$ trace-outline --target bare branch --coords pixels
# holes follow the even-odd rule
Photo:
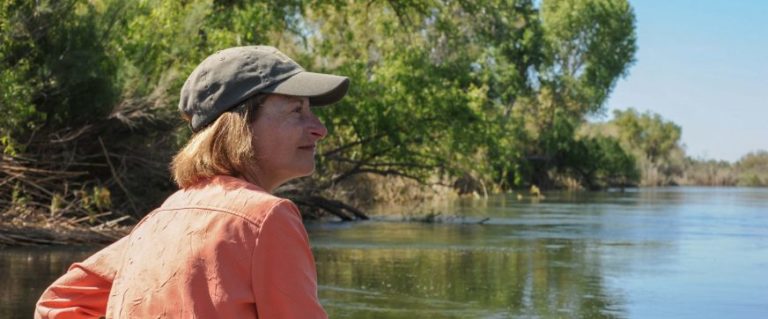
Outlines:
[[[113,176],[116,182],[125,193],[128,200],[130,204],[133,209],[135,214],[138,214],[138,210],[132,198],[132,195],[125,186],[122,182],[117,173],[109,157],[109,154],[100,136],[98,138],[99,143],[102,149],[108,165]]]
[[[383,137],[387,135],[383,133],[382,133],[363,139],[347,144],[341,146],[335,149],[326,152],[321,155],[325,157],[329,157],[353,147],[374,141]]]

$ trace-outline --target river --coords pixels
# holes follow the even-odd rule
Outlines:
[[[387,215],[375,221],[352,223],[309,223],[308,228],[317,262],[320,299],[331,318],[707,318],[768,318],[768,188],[698,188],[682,187],[631,190],[620,192],[547,193],[544,199],[517,198],[512,195],[497,195],[486,199],[458,200],[429,209],[438,216],[435,223],[402,222],[400,216],[410,216],[416,213],[412,208],[388,208]],[[29,318],[39,292],[72,262],[90,254],[94,248],[66,249],[58,248],[18,249],[0,249],[0,318]]]

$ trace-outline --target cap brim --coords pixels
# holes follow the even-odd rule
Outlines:
[[[346,95],[349,85],[349,79],[346,77],[327,74],[308,72],[300,72],[274,85],[261,90],[261,92],[272,93],[295,96],[308,97],[312,106],[320,106],[332,104],[339,101]]]

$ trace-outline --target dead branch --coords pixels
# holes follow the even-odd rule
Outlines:
[[[133,200],[133,196],[125,186],[119,177],[109,157],[109,154],[100,136],[98,140],[103,152],[108,165],[112,174],[112,176],[121,189],[125,192],[127,198],[135,214],[139,212]]]
[[[298,204],[308,206],[319,208],[339,218],[344,221],[363,220],[368,220],[369,218],[367,215],[358,209],[337,200],[328,199],[320,196],[302,196],[298,197],[293,197],[292,200]]]

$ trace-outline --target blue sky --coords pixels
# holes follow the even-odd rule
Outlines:
[[[689,156],[704,158],[735,161],[750,151],[768,150],[768,0],[667,0],[630,0],[636,15],[638,47],[635,64],[630,67],[628,76],[618,82],[606,105],[608,112],[601,120],[612,118],[612,110],[633,107],[641,111],[650,110],[680,125],[683,131],[682,138]]]

